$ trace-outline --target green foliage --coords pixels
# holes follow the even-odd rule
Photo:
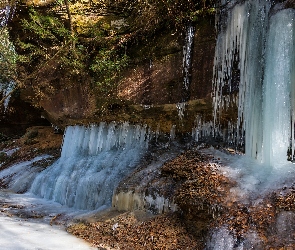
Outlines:
[[[27,69],[32,68],[33,71],[35,67],[38,68],[48,60],[68,42],[73,40],[70,31],[66,29],[63,21],[51,15],[45,15],[32,8],[31,8],[27,19],[22,19],[21,22],[22,27],[25,34],[25,38],[16,39],[15,43],[19,50],[20,54],[18,58],[18,63],[23,64]]]
[[[70,31],[66,28],[63,22],[57,18],[53,16],[45,15],[40,14],[39,12],[33,9],[30,9],[29,15],[29,19],[28,20],[26,19],[22,20],[22,27],[26,30],[32,33],[40,39],[43,40],[52,42],[54,44],[59,45],[61,41],[62,42],[70,39],[71,35]]]
[[[168,14],[170,19],[174,16],[177,16],[177,19],[175,23],[177,25],[181,25],[186,22],[189,21],[196,22],[200,19],[207,15],[211,15],[215,13],[215,10],[214,5],[216,1],[217,0],[207,0],[193,1],[171,0],[165,1],[167,0],[161,0],[165,7],[163,11],[167,11]]]
[[[31,64],[32,67],[39,68],[58,53],[60,55],[56,58],[55,62],[59,64],[61,69],[67,74],[78,74],[85,69],[85,62],[88,58],[88,54],[84,46],[79,44],[76,47],[77,39],[78,39],[76,35],[72,34],[70,30],[66,28],[65,21],[47,13],[45,14],[31,8],[27,19],[22,20],[22,26],[27,34],[27,40],[17,40],[17,46],[23,53],[19,58],[19,62],[25,64]]]
[[[95,59],[92,65],[91,66],[91,70],[95,73],[97,81],[97,84],[101,87],[101,91],[106,92],[110,91],[114,85],[115,80],[117,79],[121,71],[128,66],[129,62],[129,58],[128,56],[124,54],[125,55],[120,56],[114,51],[113,50],[101,49]]]
[[[18,63],[32,64],[31,63],[37,58],[47,57],[46,56],[46,48],[43,47],[43,48],[39,46],[29,42],[28,43],[22,42],[22,41],[18,39],[15,43],[18,48],[22,51],[26,53],[18,55],[17,59]]]
[[[145,30],[150,32],[154,30],[160,29],[163,25],[167,25],[176,27],[181,26],[188,21],[197,21],[197,19],[205,15],[211,14],[215,11],[214,7],[216,0],[201,0],[195,1],[173,0],[128,0],[130,1],[122,0],[116,0],[109,3],[110,4],[109,8],[115,8],[122,9],[126,12],[126,16],[130,16],[136,25],[135,29]]]
[[[59,64],[59,68],[63,73],[61,74],[73,77],[74,75],[83,74],[91,75],[102,91],[106,92],[113,89],[121,71],[128,65],[129,57],[122,53],[123,44],[121,39],[122,35],[118,35],[108,24],[102,21],[98,21],[94,23],[87,23],[74,28],[73,32],[66,28],[66,20],[51,15],[42,13],[36,9],[31,8],[27,19],[22,20],[22,26],[27,35],[27,39],[17,40],[17,46],[23,53],[19,58],[19,62],[25,64],[29,64],[36,68],[45,63],[57,53],[59,54],[55,61]]]
[[[68,15],[57,14],[56,10],[65,9],[65,1],[57,0],[55,7],[49,7],[45,10],[37,7],[30,9],[26,19],[22,19],[23,35],[16,43],[21,54],[18,58],[18,62],[30,67],[31,71],[39,69],[54,57],[54,68],[60,70],[61,77],[74,77],[79,74],[90,75],[104,93],[115,89],[118,78],[122,75],[122,71],[130,64],[130,58],[125,47],[145,43],[161,31],[181,29],[188,21],[196,22],[204,16],[214,12],[214,0],[187,1],[179,0],[105,0],[90,2],[94,5],[87,9],[86,4],[75,1],[69,2]],[[105,13],[104,10],[124,17],[128,25],[121,30],[111,27],[111,21],[104,17],[97,18],[86,16],[94,10],[102,12],[102,17]]]
[[[1,29],[0,27],[0,81],[3,83],[8,82],[15,78],[16,74],[16,69],[17,55],[14,48],[13,44],[10,41],[8,31],[6,28],[2,27]]]
[[[86,48],[83,45],[79,44],[73,48],[72,48],[67,51],[64,55],[59,58],[61,64],[61,68],[68,71],[68,73],[73,74],[78,74],[82,72],[83,71],[87,71],[87,62],[89,59],[89,55]]]

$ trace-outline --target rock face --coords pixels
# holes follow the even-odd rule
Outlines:
[[[119,96],[129,100],[136,104],[156,105],[159,104],[168,104],[181,102],[181,94],[184,76],[183,71],[183,54],[182,47],[185,40],[178,34],[174,35],[179,37],[174,37],[169,33],[160,38],[159,44],[164,50],[166,46],[174,46],[179,49],[174,53],[165,55],[159,60],[154,61],[150,60],[139,66],[128,71],[125,77],[120,83],[120,87]],[[215,44],[215,33],[213,20],[205,20],[201,23],[195,25],[196,31],[194,37],[192,56],[192,69],[190,95],[190,100],[203,99],[211,92],[211,85],[213,73],[213,64]],[[167,39],[167,43],[160,41]]]
[[[97,49],[97,32],[94,38],[85,33],[85,23],[91,22],[95,25],[101,24],[106,35],[99,39],[113,39],[112,33],[119,36],[121,40],[113,46],[121,46],[131,61],[127,67],[120,71],[120,76],[116,78],[114,87],[107,91],[103,90],[100,84],[95,83],[94,78],[89,70],[81,70],[76,68],[76,72],[69,72],[61,59],[65,52],[57,49],[56,54],[52,53],[56,48],[42,42],[47,54],[56,60],[43,61],[39,57],[32,60],[28,67],[23,64],[22,73],[26,82],[24,99],[44,109],[47,119],[62,127],[76,123],[86,123],[113,120],[128,120],[145,123],[155,128],[161,123],[161,129],[167,132],[171,130],[171,125],[179,124],[178,114],[176,104],[182,101],[184,76],[183,69],[183,48],[185,41],[186,30],[185,25],[176,27],[162,24],[158,27],[154,23],[155,31],[151,34],[136,26],[139,18],[140,13],[135,14],[133,10],[126,17],[126,8],[114,10],[109,7],[100,9],[81,5],[85,12],[81,15],[76,11],[77,7],[73,3],[70,7],[73,28],[77,35],[77,46]],[[194,23],[195,31],[192,55],[191,81],[188,102],[194,103],[188,110],[195,110],[211,114],[211,101],[210,96],[212,77],[215,41],[214,17],[209,15]],[[33,36],[31,31],[22,28],[21,20],[28,20],[28,5],[33,5],[38,13],[54,15],[67,23],[70,16],[67,17],[65,6],[59,10],[48,3],[40,5],[36,2],[27,2],[22,7],[18,7],[11,23],[11,36],[15,43],[17,52],[22,55],[28,55],[28,51],[18,42],[31,43],[29,35]],[[190,131],[194,124],[195,115],[191,115],[188,111],[186,115],[188,119],[183,127],[183,131]],[[196,104],[196,100],[201,101],[201,105]],[[157,118],[159,123],[152,122]]]

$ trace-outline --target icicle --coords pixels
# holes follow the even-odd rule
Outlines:
[[[290,145],[290,139],[295,137],[291,135],[293,122],[292,113],[293,115],[292,105],[295,101],[290,99],[294,92],[294,79],[292,80],[291,75],[295,57],[294,44],[294,26],[295,10],[289,9],[280,11],[271,18],[267,45],[265,75],[264,79],[263,112],[263,149],[261,157],[261,160],[268,165],[279,165],[287,161],[287,152]]]
[[[187,92],[189,90],[191,78],[191,73],[192,57],[193,43],[194,39],[195,29],[193,25],[191,24],[190,24],[187,29],[186,37],[185,41],[185,45],[183,48],[183,66],[184,76],[184,80],[183,85],[184,83],[184,88]],[[185,101],[189,101],[187,100],[182,100]]]
[[[201,117],[199,116],[197,116],[195,120],[195,126],[192,130],[192,138],[197,142],[199,142],[201,140],[207,139],[211,137],[213,137],[214,132],[213,129],[214,129],[212,121],[207,122],[203,122]]]
[[[176,125],[172,125],[171,129],[170,130],[170,139],[171,141],[175,140],[176,134],[175,135],[176,129]]]
[[[176,106],[178,112],[178,116],[181,121],[184,117],[184,113],[186,109],[187,103],[185,102],[181,102],[183,103],[177,103]]]
[[[188,104],[187,103],[189,99],[189,93],[191,81],[192,54],[193,50],[193,44],[195,32],[195,27],[191,24],[189,24],[187,28],[185,40],[185,44],[183,48],[183,83],[182,94],[182,98],[181,102],[176,105],[178,113],[179,118],[182,119],[184,118],[184,112]]]

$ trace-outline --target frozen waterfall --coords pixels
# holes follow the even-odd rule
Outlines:
[[[68,206],[83,210],[92,210],[97,209],[103,206],[110,206],[114,189],[121,179],[123,179],[139,162],[147,148],[149,139],[146,126],[130,125],[126,123],[119,125],[115,123],[108,124],[104,123],[97,125],[93,125],[89,127],[79,126],[69,126],[65,132],[63,145],[60,159],[39,174],[34,181],[31,187],[30,192],[38,196],[55,201]]]
[[[284,3],[264,0],[226,1],[222,0],[220,9],[216,24],[218,34],[215,54],[213,92],[214,114],[214,126],[217,131],[221,126],[225,128],[228,124],[221,124],[224,113],[234,110],[238,115],[229,121],[228,142],[233,142],[237,147],[241,142],[245,144],[245,156],[227,156],[223,158],[231,161],[227,165],[228,176],[236,180],[238,184],[236,188],[231,190],[231,194],[243,204],[256,204],[264,194],[268,194],[274,189],[282,188],[289,183],[294,183],[294,166],[286,160],[294,160],[295,90],[295,32],[294,28],[295,22],[295,9],[284,9]],[[261,249],[261,240],[256,231],[250,231],[240,239],[234,236],[233,229],[229,230],[226,226],[211,231],[211,237],[208,241],[206,249],[210,250],[247,249]]]
[[[294,133],[292,123],[294,126],[294,87],[294,68],[294,9],[280,10],[281,4],[274,5],[271,1],[259,0],[249,0],[244,2],[232,1],[221,10],[218,17],[216,26],[219,33],[217,40],[215,56],[213,94],[215,126],[216,128],[223,113],[232,106],[236,106],[238,111],[237,121],[233,120],[231,124],[236,123],[236,127],[230,137],[234,139],[236,145],[242,141],[245,142],[245,154],[269,165],[273,165],[275,161],[287,161],[287,152]],[[294,147],[290,152],[294,155]]]

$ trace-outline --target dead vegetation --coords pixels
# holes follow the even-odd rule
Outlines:
[[[44,154],[49,154],[53,156],[50,161],[48,160],[43,160],[44,162],[43,166],[46,167],[52,163],[60,154],[60,151],[63,137],[62,134],[55,134],[54,129],[50,126],[37,126],[28,128],[26,132],[23,136],[18,139],[14,139],[7,141],[1,142],[0,149],[2,152],[3,157],[1,158],[2,162],[1,169],[8,167],[18,162],[30,160],[39,155]],[[4,152],[10,151],[14,153],[8,155]]]
[[[285,237],[284,232],[279,232],[276,225],[280,213],[284,211],[294,211],[295,203],[294,188],[285,188],[272,193],[262,198],[259,202],[244,204],[238,200],[230,201],[228,196],[231,192],[231,188],[236,187],[237,183],[224,176],[220,170],[220,162],[212,157],[201,153],[195,150],[189,150],[162,166],[162,177],[171,178],[176,182],[175,201],[181,210],[177,212],[160,215],[142,220],[137,215],[138,211],[124,213],[114,217],[91,223],[81,223],[73,225],[68,228],[69,232],[90,242],[95,246],[107,249],[204,249],[210,229],[226,227],[236,239],[237,245],[241,244],[251,233],[256,232],[258,249],[295,249],[295,229],[288,232],[290,236]]]
[[[76,224],[69,227],[67,231],[86,240],[94,245],[99,247],[106,246],[111,247],[108,249],[202,249],[202,242],[195,239],[189,234],[185,226],[176,214],[171,214],[159,215],[147,220],[142,220],[137,216],[139,212],[127,212],[118,216],[101,222],[97,222],[86,224]]]

